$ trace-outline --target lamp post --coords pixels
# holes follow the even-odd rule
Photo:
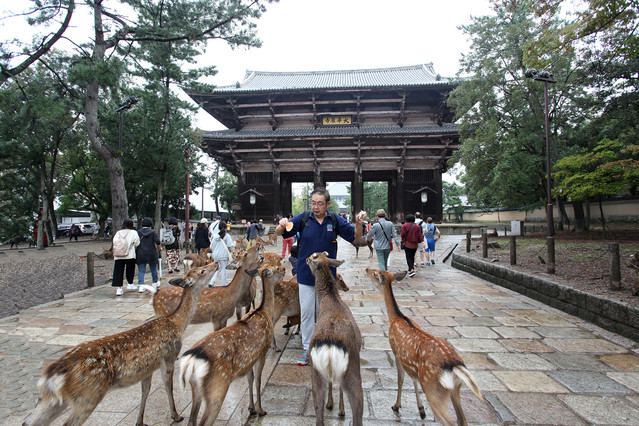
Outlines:
[[[424,214],[424,204],[427,203],[428,199],[427,193],[426,191],[422,191],[420,195],[421,207],[421,212],[423,216]]]
[[[121,151],[123,147],[123,119],[124,111],[130,108],[138,102],[138,100],[135,96],[131,96],[119,105],[115,112],[120,112],[119,133],[119,150]]]
[[[251,205],[253,205],[254,209],[254,222],[256,219],[256,195],[253,193],[252,192],[249,196],[249,200]]]
[[[556,83],[551,72],[545,71],[538,72],[536,69],[530,69],[525,72],[525,77],[530,78],[536,81],[542,81],[544,85],[545,117],[546,158],[546,167],[547,175],[546,180],[547,188],[547,207],[546,211],[547,221],[547,250],[548,254],[547,273],[552,274],[556,273],[555,272],[554,228],[552,199],[551,192],[551,172],[550,149],[549,115],[548,108],[548,83]]]
[[[185,156],[187,168],[186,177],[186,194],[185,217],[185,245],[189,248],[190,236],[189,211],[189,207],[190,203],[189,199],[190,189],[190,173],[189,169],[190,163],[190,148],[186,148],[185,152]]]

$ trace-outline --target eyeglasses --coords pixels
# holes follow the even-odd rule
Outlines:
[[[319,208],[326,206],[326,203],[324,202],[313,202],[311,203],[312,207],[321,207]]]

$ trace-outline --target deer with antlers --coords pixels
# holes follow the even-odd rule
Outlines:
[[[319,307],[317,322],[309,347],[312,366],[312,387],[317,425],[323,425],[325,397],[330,386],[334,383],[340,386],[340,406],[343,407],[343,392],[345,392],[350,402],[354,426],[362,425],[363,409],[363,393],[360,368],[361,333],[349,308],[342,300],[337,290],[337,281],[329,267],[339,267],[344,261],[329,258],[327,252],[311,254],[306,260],[315,278],[315,292]]]
[[[196,324],[208,322],[212,322],[215,331],[225,327],[228,320],[237,310],[241,310],[250,294],[250,288],[257,270],[263,261],[263,257],[259,254],[258,247],[254,247],[238,255],[235,261],[238,268],[229,286],[212,287],[203,289],[197,304],[197,309],[190,322]],[[164,316],[176,309],[181,298],[182,290],[178,288],[168,288],[157,290],[148,285],[144,287],[154,293],[151,300],[156,318]]]
[[[45,369],[38,382],[41,398],[34,415],[31,425],[48,425],[68,407],[72,408],[70,416],[64,425],[81,425],[86,421],[111,387],[125,387],[141,382],[142,393],[139,413],[135,425],[142,425],[146,402],[151,386],[153,372],[161,367],[162,375],[169,402],[171,418],[176,422],[184,419],[177,413],[173,397],[173,379],[174,363],[181,350],[182,336],[191,319],[201,291],[207,284],[211,274],[215,272],[217,265],[211,264],[200,268],[195,268],[183,277],[171,280],[169,284],[184,288],[179,306],[169,315],[152,320],[142,325],[127,331],[80,344],[67,351],[64,355]]]
[[[273,335],[272,311],[273,307],[273,288],[283,277],[286,269],[281,266],[268,265],[261,268],[259,272],[262,280],[262,301],[259,307],[247,314],[240,320],[220,330],[209,334],[199,341],[180,358],[180,374],[184,385],[189,384],[192,391],[192,407],[188,424],[195,426],[202,401],[206,404],[200,425],[213,425],[221,408],[230,384],[237,378],[248,374],[249,392],[249,413],[262,416],[266,414],[261,405],[261,374]],[[255,379],[256,398],[254,403],[253,394],[253,383]]]
[[[474,379],[453,347],[444,339],[433,336],[424,331],[400,311],[393,294],[391,283],[403,279],[406,272],[392,274],[386,271],[375,270],[366,268],[366,273],[374,284],[383,294],[389,318],[389,341],[395,357],[398,376],[398,390],[396,402],[391,408],[397,412],[401,406],[401,399],[404,371],[413,379],[420,418],[425,419],[425,412],[419,394],[418,382],[421,387],[432,410],[438,420],[444,425],[453,425],[454,423],[448,411],[447,402],[451,400],[456,413],[458,425],[467,425],[467,421],[461,405],[460,391],[462,384],[466,384],[478,398],[483,399],[480,391]]]

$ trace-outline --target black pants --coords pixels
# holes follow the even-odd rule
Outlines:
[[[112,286],[119,287],[123,287],[123,281],[125,269],[126,269],[126,279],[128,284],[132,284],[134,280],[135,274],[136,259],[135,258],[131,259],[121,259],[115,260],[114,265]]]
[[[417,249],[417,248],[404,248],[409,272],[410,271],[414,270],[415,256]]]

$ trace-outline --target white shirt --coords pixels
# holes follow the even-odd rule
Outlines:
[[[229,256],[229,249],[233,249],[237,246],[230,235],[226,233],[223,239],[220,237],[219,233],[215,233],[211,242],[210,246],[214,261],[224,260],[228,260]]]

